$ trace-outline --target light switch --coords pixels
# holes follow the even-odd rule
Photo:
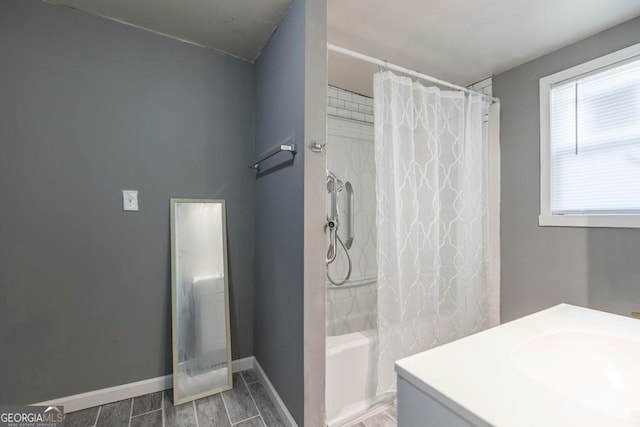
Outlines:
[[[123,211],[139,211],[138,204],[138,190],[122,190],[123,200]]]

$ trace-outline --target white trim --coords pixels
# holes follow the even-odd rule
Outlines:
[[[540,79],[540,84],[544,83],[550,85],[574,78],[581,75],[589,73],[595,70],[609,66],[615,63],[621,62],[636,56],[640,55],[640,43],[639,43],[611,53],[550,75]]]
[[[232,372],[235,373],[247,370],[254,368],[255,364],[255,357],[251,356],[240,359],[234,360],[233,359],[232,366]]]
[[[550,97],[551,83],[546,81],[547,78],[540,79],[539,98],[540,96],[540,215],[550,215],[550,190],[551,186],[550,177]]]
[[[269,397],[278,412],[283,423],[288,427],[297,427],[298,425],[290,413],[271,382],[262,368],[257,359],[254,358],[253,366]]]
[[[38,406],[63,405],[66,413],[102,405],[147,394],[172,389],[172,375],[163,376],[107,388],[32,404]],[[253,369],[262,383],[268,396],[272,402],[286,427],[297,427],[297,424],[264,371],[254,356],[232,361],[232,373]]]
[[[325,284],[326,268],[325,260],[326,186],[326,149],[321,152],[313,152],[310,147],[312,141],[327,143],[327,53],[326,49],[327,35],[327,12],[326,1],[309,1],[303,3],[305,27],[304,40],[305,47],[304,70],[305,77],[304,94],[304,139],[305,143],[303,195],[304,217],[304,242],[303,283],[299,284],[303,287],[303,343],[303,377],[295,380],[302,380],[304,386],[300,391],[303,405],[301,417],[301,424],[308,426],[325,426],[325,370],[326,354],[325,347],[326,325],[326,288]],[[264,376],[266,389],[275,405],[285,425],[296,426],[295,421],[256,361],[257,372]],[[289,375],[284,370],[281,375]]]
[[[539,226],[581,227],[623,228],[640,228],[640,215],[545,215],[541,214],[539,217]]]
[[[32,404],[35,406],[41,406],[60,405],[64,406],[65,412],[71,412],[101,405],[131,398],[147,394],[166,390],[172,388],[172,375],[158,377],[102,389],[59,398]],[[232,372],[237,372],[253,368],[255,358],[252,356],[232,361]]]
[[[568,80],[629,59],[640,55],[640,43],[639,43],[567,69],[539,79],[540,113],[540,205],[539,226],[548,226],[591,227],[605,227],[636,228],[640,227],[640,215],[555,215],[551,213],[550,201],[551,193],[550,142],[550,98],[551,88],[554,84]]]
[[[495,315],[493,321],[495,325],[500,324],[501,254],[500,223],[501,219],[500,215],[501,205],[501,166],[500,143],[500,119],[501,105],[499,101],[490,105],[488,111],[489,118],[486,131],[488,143],[488,223],[489,245],[489,282],[491,286],[490,301],[492,311]]]

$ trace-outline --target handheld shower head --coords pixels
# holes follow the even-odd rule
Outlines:
[[[328,172],[327,175],[327,191],[331,194],[334,190],[336,193],[340,193],[344,188],[344,183],[339,179],[332,172]]]

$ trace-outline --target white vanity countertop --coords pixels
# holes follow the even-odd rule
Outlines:
[[[565,427],[572,426],[640,426],[640,320],[569,305],[563,304],[401,360],[395,364],[398,375],[422,391],[475,424],[518,427],[525,426]]]

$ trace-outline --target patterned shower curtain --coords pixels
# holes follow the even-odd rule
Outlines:
[[[374,76],[376,191],[377,195],[378,327],[379,338],[378,393],[396,391],[394,361],[495,325],[499,322],[499,278],[493,277],[489,256],[494,239],[489,231],[488,160],[488,136],[483,121],[487,115],[488,104],[478,95],[467,95],[459,91],[444,91],[434,87],[427,87],[389,72],[382,72]]]

